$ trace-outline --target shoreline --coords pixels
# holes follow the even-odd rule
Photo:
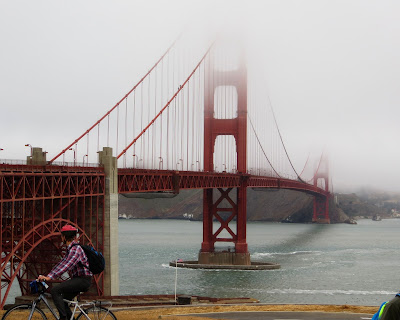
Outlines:
[[[128,320],[132,319],[141,320],[154,320],[166,317],[170,320],[178,319],[183,320],[190,320],[211,319],[203,314],[211,313],[236,312],[266,312],[270,311],[303,312],[315,312],[338,313],[365,314],[370,314],[371,316],[378,311],[379,306],[336,305],[323,305],[301,304],[228,304],[218,305],[187,305],[165,306],[141,306],[122,308],[111,308],[119,320]],[[1,317],[5,312],[5,310],[0,310]],[[201,316],[193,316],[196,314],[202,314]]]
[[[119,320],[137,319],[138,320],[152,320],[166,318],[170,320],[178,319],[183,320],[193,320],[208,319],[206,313],[212,313],[237,312],[266,312],[270,311],[303,312],[315,312],[338,313],[361,314],[370,314],[371,316],[378,311],[379,306],[367,306],[345,305],[326,305],[294,304],[264,304],[240,305],[236,304],[234,305],[180,305],[169,307],[165,306],[149,307],[134,307],[128,310],[119,310],[115,309],[115,314]],[[197,317],[196,314],[202,314]]]

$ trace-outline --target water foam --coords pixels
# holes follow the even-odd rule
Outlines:
[[[319,255],[323,253],[322,251],[295,251],[291,252],[256,252],[251,256],[256,257],[260,257],[279,256],[300,255],[305,254],[314,254]]]
[[[299,289],[287,288],[289,289],[275,289],[263,291],[266,293],[275,294],[300,294],[317,295],[321,294],[328,295],[335,295],[339,294],[344,295],[395,295],[396,293],[397,292],[383,291],[374,291],[352,290],[345,290],[335,289],[331,290]]]

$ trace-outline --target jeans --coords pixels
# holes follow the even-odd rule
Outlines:
[[[53,301],[59,312],[60,319],[71,319],[72,312],[67,303],[63,299],[71,300],[81,292],[85,292],[88,291],[91,285],[92,277],[75,277],[71,279],[63,282],[55,286],[51,289],[51,293]]]

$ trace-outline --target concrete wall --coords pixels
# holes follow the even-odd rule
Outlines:
[[[198,264],[217,265],[251,265],[250,257],[250,253],[220,252],[199,252],[199,257]]]
[[[112,148],[104,147],[103,150],[99,152],[99,164],[103,166],[106,174],[106,188],[104,220],[104,252],[103,252],[106,262],[106,267],[104,273],[104,294],[108,296],[111,295],[119,295],[119,273],[118,222],[118,179],[117,158],[112,156]]]
[[[27,157],[27,164],[30,165],[46,165],[46,156],[47,152],[43,152],[42,149],[42,148],[37,147],[33,147],[31,153],[32,151],[32,155]]]

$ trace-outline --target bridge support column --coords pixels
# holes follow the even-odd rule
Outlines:
[[[330,224],[329,209],[329,196],[315,196],[314,198],[313,217],[312,222],[324,224]],[[318,186],[318,181],[321,180],[323,181],[325,190],[329,195],[329,168],[327,159],[325,157],[321,157],[320,164],[314,176],[314,186]]]
[[[247,144],[247,70],[242,56],[236,69],[223,71],[214,68],[214,58],[210,58],[209,66],[206,70],[205,83],[204,136],[204,171],[215,171],[214,160],[215,143],[218,136],[233,136],[236,143],[236,168],[238,173],[246,174],[247,168],[246,160]],[[199,264],[232,265],[250,265],[250,256],[247,245],[246,238],[246,200],[247,182],[244,178],[236,191],[236,195],[232,196],[234,188],[222,189],[205,189],[203,195],[203,240],[199,257]],[[215,107],[216,91],[218,87],[230,87],[235,87],[237,94],[237,113],[226,118],[216,117]],[[217,252],[215,246],[215,242],[233,242],[235,246],[234,250],[229,249]],[[217,220],[220,224],[219,229],[213,232],[213,220]],[[229,223],[236,219],[236,233],[230,228]],[[220,196],[216,196],[219,190]]]
[[[213,189],[208,189],[204,190],[203,199],[203,238],[202,247],[199,255],[198,264],[221,265],[251,265],[246,239],[246,185],[236,188],[236,199],[231,197],[230,192],[235,193],[233,188],[225,189],[218,189],[220,196],[214,202],[214,194]],[[215,242],[233,242],[235,246],[234,249],[225,248],[220,251],[216,251]],[[213,227],[213,220],[215,219],[221,224],[214,234]],[[229,223],[236,219],[236,231],[232,230]]]
[[[108,296],[119,295],[119,270],[118,237],[118,185],[117,158],[112,156],[112,148],[104,147],[102,151],[99,152],[99,164],[103,166],[106,175],[105,184],[104,223],[104,249],[103,253],[106,261],[106,267],[104,273],[104,295]]]
[[[248,254],[248,260],[245,264],[250,264],[250,255],[248,252],[248,247],[246,239],[247,214],[247,186],[242,183],[242,187],[241,185],[237,190],[238,196],[237,204],[238,208],[237,215],[237,241],[235,244],[235,249],[236,253],[244,254]]]
[[[314,198],[313,217],[312,222],[324,224],[328,224],[330,223],[329,210],[329,197],[323,197],[315,196]]]

